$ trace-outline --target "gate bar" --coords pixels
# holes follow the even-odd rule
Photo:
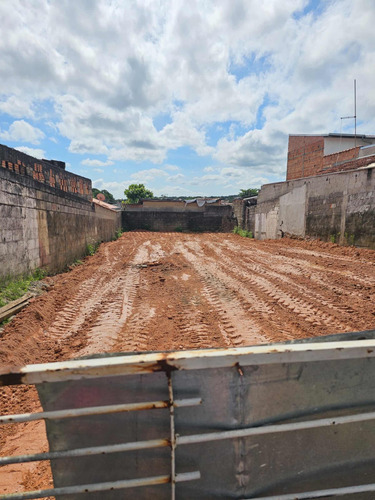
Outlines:
[[[332,418],[319,419],[292,423],[240,429],[202,434],[182,436],[176,435],[176,445],[183,445],[237,438],[283,432],[333,426],[358,422],[370,421],[375,419],[375,412]],[[71,450],[42,453],[31,455],[15,456],[11,456],[0,458],[0,465],[46,460],[106,453],[111,453],[160,447],[171,446],[170,439],[160,439],[158,440],[140,441],[107,446],[84,448]]]
[[[64,487],[42,490],[38,490],[20,493],[8,494],[0,496],[0,500],[25,500],[43,498],[48,496],[65,495],[103,491],[115,490],[138,487],[156,485],[169,483],[172,478],[168,475],[143,478],[101,483]],[[182,482],[200,479],[200,471],[195,471],[193,472],[177,474],[175,478],[175,482]]]
[[[0,416],[0,425],[5,424],[11,424],[31,421],[44,419],[48,420],[68,418],[93,415],[110,414],[122,412],[167,408],[171,405],[170,400],[166,401],[155,401],[139,403],[112,405],[60,410],[35,413],[31,413],[8,415]],[[189,399],[174,400],[173,405],[175,407],[182,407],[195,406],[202,403],[202,399],[198,398],[191,398]]]

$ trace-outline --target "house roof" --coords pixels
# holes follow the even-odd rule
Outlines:
[[[338,138],[347,138],[368,139],[375,139],[375,135],[356,134],[334,133],[330,133],[326,134],[289,134],[289,136],[294,137],[322,137],[329,138],[327,137]]]
[[[95,198],[92,199],[92,200],[95,204],[100,206],[103,208],[108,209],[114,211],[118,211],[119,209],[115,206],[99,200]]]

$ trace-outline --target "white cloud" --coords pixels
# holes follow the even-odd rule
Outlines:
[[[191,1],[188,6],[181,0],[166,0],[162,2],[114,2],[110,0],[94,0],[79,2],[36,0],[25,10],[23,0],[13,0],[11,10],[6,2],[0,2],[2,33],[0,41],[0,111],[20,120],[0,132],[2,141],[18,141],[37,144],[53,129],[60,146],[68,141],[70,154],[105,155],[106,161],[85,158],[81,164],[99,168],[122,162],[133,173],[135,161],[140,164],[139,171],[130,178],[168,186],[168,172],[179,172],[192,182],[203,182],[204,189],[230,189],[230,182],[237,182],[237,171],[242,173],[244,183],[273,179],[282,180],[285,172],[288,133],[317,133],[339,131],[340,117],[353,114],[352,78],[358,78],[358,132],[372,134],[375,129],[375,95],[373,91],[373,70],[375,63],[375,4],[369,0],[333,0],[319,3],[319,8],[307,0],[269,0],[263,3],[253,0]],[[204,168],[202,176],[188,177],[186,150],[208,157],[206,165],[218,165]],[[167,116],[166,123],[154,128],[155,117]],[[21,119],[39,119],[37,128]],[[346,121],[346,131],[351,131],[351,123]],[[149,163],[159,166],[153,173]],[[303,15],[303,9],[316,9]]]
[[[15,118],[34,118],[34,112],[32,106],[31,100],[24,96],[23,97],[12,95],[0,102],[0,111],[9,115]]]
[[[81,163],[82,165],[98,167],[105,166],[113,165],[113,162],[109,160],[105,161],[103,161],[95,159],[85,159],[81,161]]]
[[[6,141],[19,142],[27,142],[33,144],[39,144],[41,140],[45,137],[45,134],[39,129],[31,125],[27,122],[23,120],[19,120],[13,122],[9,127],[8,131],[0,132],[0,138]]]
[[[39,159],[45,158],[46,157],[46,153],[44,150],[40,149],[36,149],[25,146],[18,146],[14,149],[16,149],[24,153]]]
[[[166,164],[162,166],[165,170],[170,171],[176,171],[180,170],[180,167],[176,166],[177,165]]]
[[[92,186],[100,190],[106,189],[117,199],[125,198],[124,191],[132,182],[127,180],[116,182],[118,181],[106,181],[103,177],[92,181]]]
[[[185,175],[184,175],[180,173],[175,175],[167,177],[167,182],[179,182],[185,179]]]
[[[168,174],[164,171],[159,169],[153,168],[151,169],[138,171],[130,175],[133,180],[133,182],[138,182],[140,183],[149,182],[161,177],[164,178],[168,176]]]

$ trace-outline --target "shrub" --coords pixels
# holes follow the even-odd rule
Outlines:
[[[236,234],[237,234],[243,237],[249,238],[253,238],[253,233],[250,231],[241,229],[239,226],[237,226],[233,229],[233,233]]]

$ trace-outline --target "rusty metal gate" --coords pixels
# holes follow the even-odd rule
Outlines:
[[[0,417],[1,425],[45,419],[50,449],[48,453],[0,458],[0,465],[43,460],[50,460],[54,481],[54,489],[5,495],[0,497],[16,500],[55,496],[58,500],[135,498],[140,499],[251,499],[284,500],[334,497],[367,500],[375,498],[375,331],[316,339],[310,341],[243,348],[122,355],[29,366],[0,375],[0,385],[36,384],[44,413]]]

